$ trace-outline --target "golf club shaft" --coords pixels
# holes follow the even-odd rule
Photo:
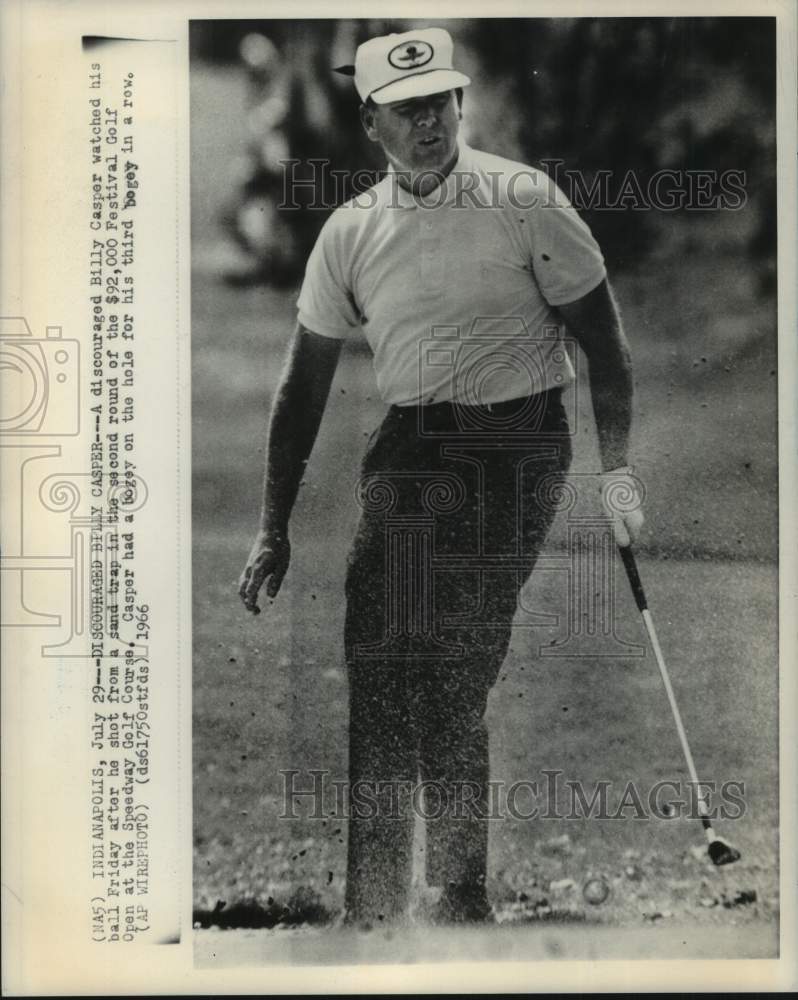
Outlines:
[[[711,826],[707,815],[708,811],[701,790],[695,765],[681,716],[651,615],[647,605],[647,601],[631,546],[618,546],[621,556],[638,608],[641,612],[668,699],[691,780],[696,788],[698,807],[705,830],[711,833]]]

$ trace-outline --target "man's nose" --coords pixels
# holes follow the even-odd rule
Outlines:
[[[435,112],[432,106],[429,105],[418,110],[416,117],[416,126],[429,126],[433,124],[435,120]]]

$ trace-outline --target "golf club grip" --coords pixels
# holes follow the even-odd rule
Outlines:
[[[634,597],[638,608],[641,612],[647,609],[647,601],[631,546],[619,546],[619,550]]]

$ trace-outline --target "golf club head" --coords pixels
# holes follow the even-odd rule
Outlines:
[[[739,860],[741,856],[739,851],[721,838],[717,838],[708,845],[708,853],[713,863],[718,866],[734,863]]]

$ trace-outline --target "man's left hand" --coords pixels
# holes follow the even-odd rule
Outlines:
[[[615,540],[618,545],[625,548],[637,541],[644,523],[644,518],[641,508],[643,500],[643,492],[642,485],[630,466],[624,466],[602,473],[601,478],[601,497],[606,512],[613,520]]]

